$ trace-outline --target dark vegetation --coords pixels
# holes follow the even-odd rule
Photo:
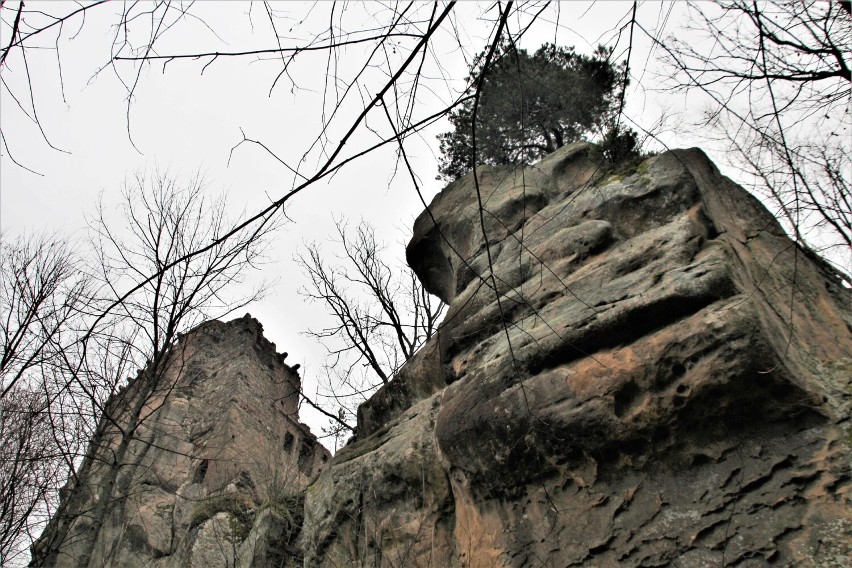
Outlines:
[[[622,93],[627,86],[626,63],[614,64],[612,49],[601,46],[590,56],[577,53],[574,48],[545,44],[532,54],[512,43],[503,42],[490,67],[484,67],[486,53],[482,52],[474,59],[468,80],[470,91],[479,90],[478,104],[471,98],[448,114],[454,130],[439,136],[442,155],[439,170],[442,178],[450,182],[470,171],[474,164],[500,165],[511,164],[528,165],[567,144],[602,134],[606,157],[611,161],[619,162],[637,153],[638,136],[634,131],[619,125],[618,116]],[[473,117],[476,106],[476,125]]]

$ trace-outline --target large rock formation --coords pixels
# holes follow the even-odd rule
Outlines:
[[[135,568],[141,566],[169,568],[302,565],[296,545],[302,513],[302,492],[331,457],[298,418],[300,378],[262,333],[262,325],[248,316],[226,323],[212,320],[194,329],[171,348],[154,388],[145,388],[148,368],[112,399],[87,458],[78,473],[79,482],[65,487],[61,508],[33,549],[34,565],[50,567],[105,566]],[[141,419],[120,463],[116,463],[121,437],[115,424],[127,431],[135,408]]]
[[[848,566],[852,551],[851,467],[852,449],[852,296],[832,271],[789,240],[774,219],[753,197],[724,177],[699,150],[674,151],[618,169],[604,163],[592,145],[567,146],[529,169],[483,168],[448,186],[417,220],[407,257],[427,288],[451,304],[440,330],[393,379],[359,409],[357,438],[321,468],[328,455],[296,420],[298,377],[280,359],[253,319],[206,323],[175,346],[173,388],[148,402],[149,418],[130,448],[107,501],[100,501],[114,446],[105,433],[65,496],[62,510],[35,548],[37,560],[46,566],[325,566],[334,567],[743,566]],[[136,380],[119,399],[134,402]]]
[[[852,516],[850,486],[852,374],[852,298],[834,273],[789,240],[773,217],[752,197],[721,174],[699,150],[671,151],[616,173],[604,166],[591,145],[568,146],[529,169],[480,168],[477,185],[471,174],[445,188],[417,220],[407,257],[426,287],[451,305],[439,334],[359,410],[358,440],[340,451],[307,493],[303,539],[306,566],[531,566],[848,566],[852,551]]]

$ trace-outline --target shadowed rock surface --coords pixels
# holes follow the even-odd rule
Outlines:
[[[576,143],[525,169],[486,167],[478,169],[484,214],[481,222],[472,175],[450,184],[418,219],[406,256],[426,287],[451,305],[438,334],[390,382],[359,409],[358,440],[341,450],[307,493],[303,539],[306,566],[529,566],[848,566],[852,551],[850,485],[852,374],[851,297],[835,274],[793,244],[760,203],[721,174],[699,149],[667,152],[618,175],[607,174],[589,145]]]
[[[34,565],[50,567],[77,567],[91,550],[88,566],[135,567],[289,566],[302,564],[296,545],[302,513],[301,493],[328,461],[330,454],[298,419],[300,378],[276,352],[275,346],[263,337],[261,324],[249,316],[228,322],[209,321],[182,337],[169,351],[167,372],[144,402],[143,421],[118,472],[104,522],[96,532],[92,516],[99,490],[107,481],[108,465],[118,436],[107,422],[102,423],[87,459],[79,471],[80,484],[65,487],[61,509],[34,547]],[[133,407],[141,393],[142,372],[124,391],[114,396],[107,407],[118,409]],[[122,423],[122,411],[113,412],[117,423]]]

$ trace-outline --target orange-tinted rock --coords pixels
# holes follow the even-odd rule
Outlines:
[[[177,365],[168,394],[147,400],[148,426],[130,449],[135,464],[120,476],[114,502],[96,535],[88,534],[93,491],[103,477],[104,462],[89,460],[81,470],[81,486],[68,488],[63,508],[35,549],[43,565],[71,566],[93,548],[90,566],[398,566],[402,567],[673,566],[846,566],[852,554],[852,423],[852,295],[832,270],[793,243],[758,201],[727,179],[697,150],[672,151],[645,161],[629,174],[609,175],[589,144],[564,148],[529,169],[480,168],[481,218],[471,175],[449,185],[418,219],[406,256],[426,287],[451,304],[437,333],[392,380],[358,409],[358,436],[322,468],[328,455],[296,420],[298,377],[250,319],[203,324],[172,350]],[[275,502],[282,489],[291,494],[285,502]],[[122,401],[134,400],[131,384]]]
[[[671,151],[643,162],[630,176],[606,176],[588,144],[566,147],[529,169],[481,168],[480,191],[486,211],[484,237],[472,175],[450,184],[418,219],[406,256],[426,287],[451,305],[437,336],[359,410],[358,440],[342,450],[306,494],[305,566],[339,566],[367,558],[370,565],[437,566],[841,566],[852,553],[850,406],[852,399],[852,296],[831,271],[789,240],[773,217],[756,200],[726,178],[697,150]]]

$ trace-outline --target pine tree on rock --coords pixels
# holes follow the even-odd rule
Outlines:
[[[623,65],[614,65],[610,59],[613,51],[601,46],[590,56],[576,53],[573,48],[544,44],[533,54],[506,43],[488,70],[483,70],[484,54],[478,55],[471,66],[470,93],[474,92],[484,71],[477,112],[475,160],[479,164],[528,164],[569,143],[583,139],[592,133],[602,132],[615,123],[620,95],[624,86]],[[439,135],[442,156],[439,168],[440,177],[451,182],[472,169],[474,157],[473,116],[475,100],[470,98],[448,116],[455,130]]]

